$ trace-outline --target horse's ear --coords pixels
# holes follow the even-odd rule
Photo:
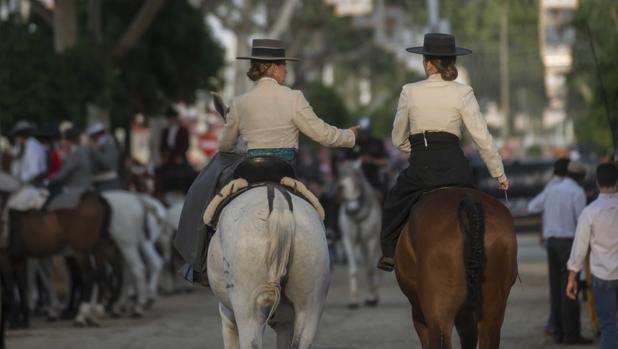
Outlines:
[[[226,120],[226,116],[229,111],[229,107],[224,103],[223,99],[217,92],[213,91],[211,93],[213,99],[213,103],[216,111],[220,114],[223,119]]]

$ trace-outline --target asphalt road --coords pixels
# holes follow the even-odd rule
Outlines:
[[[223,348],[220,324],[216,300],[208,290],[200,289],[195,292],[160,299],[143,319],[104,319],[100,328],[74,328],[69,322],[48,323],[36,319],[31,330],[8,331],[8,349],[75,349],[79,348],[100,349],[118,348],[127,349],[147,348],[152,349],[172,349]],[[399,290],[392,274],[384,274],[381,292],[381,302],[377,308],[363,308],[352,310],[347,308],[347,281],[345,268],[337,265],[326,307],[313,349],[358,349],[363,348],[382,349],[421,348],[412,326],[409,305]],[[502,332],[502,348],[559,348],[551,339],[543,334],[543,327],[549,310],[546,259],[544,251],[539,245],[536,236],[526,235],[519,238],[519,265],[522,282],[515,285],[512,291]],[[583,305],[582,310],[583,335],[591,337],[591,333],[587,310]],[[274,334],[268,329],[264,348],[274,348]]]

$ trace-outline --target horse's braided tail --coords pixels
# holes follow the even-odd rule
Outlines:
[[[482,275],[484,264],[484,211],[481,203],[475,202],[468,198],[464,198],[461,202],[458,209],[459,215],[460,227],[464,234],[464,262],[467,279],[468,289],[468,300],[476,306],[477,316],[480,316],[480,302],[482,279]]]
[[[265,321],[268,321],[273,315],[281,299],[281,280],[286,274],[292,245],[294,238],[296,224],[292,209],[290,193],[278,187],[270,186],[268,187],[269,215],[267,219],[267,232],[269,240],[265,258],[269,281],[257,288],[256,304],[258,312],[263,316]],[[280,195],[275,194],[278,190]]]

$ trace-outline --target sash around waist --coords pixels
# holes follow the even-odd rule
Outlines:
[[[248,155],[252,157],[259,156],[276,156],[284,159],[291,162],[295,161],[296,157],[296,149],[292,148],[260,148],[258,149],[250,149],[247,151]]]
[[[413,151],[426,151],[447,149],[457,147],[459,147],[460,138],[451,133],[447,132],[429,132],[425,131],[427,132],[414,134],[409,137],[409,140]]]

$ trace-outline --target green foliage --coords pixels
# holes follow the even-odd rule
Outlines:
[[[142,1],[107,0],[103,2],[103,37],[101,43],[96,43],[87,25],[90,15],[86,9],[87,2],[79,2],[79,43],[61,54],[55,54],[53,46],[53,28],[33,17],[25,24],[21,18],[11,18],[0,23],[0,119],[3,127],[8,127],[21,118],[41,123],[51,120],[69,119],[82,126],[85,121],[87,105],[92,104],[110,110],[113,125],[127,125],[136,113],[152,115],[161,111],[171,102],[193,102],[197,89],[209,89],[218,84],[218,72],[223,64],[223,50],[213,39],[200,11],[184,1],[167,2],[139,42],[124,56],[119,59],[112,57],[111,52],[141,7]]]
[[[573,68],[568,80],[570,95],[568,99],[568,112],[575,122],[575,129],[578,143],[591,147],[601,152],[609,151],[613,147],[611,128],[618,134],[618,63],[616,59],[618,55],[618,21],[616,17],[618,6],[614,0],[582,0],[579,4],[575,22],[577,30],[576,42],[573,49],[574,55]],[[603,93],[596,68],[600,70],[606,93],[610,110],[609,121],[603,98]],[[598,68],[595,64],[590,42],[595,46],[598,59]],[[590,26],[591,37],[587,30],[586,25]]]
[[[538,37],[538,5],[536,1],[506,0],[500,1],[486,0],[444,1],[443,9],[445,16],[451,20],[452,31],[456,36],[458,45],[472,49],[473,55],[459,58],[458,64],[463,65],[469,72],[471,85],[474,89],[480,103],[490,100],[500,102],[500,23],[503,6],[508,6],[509,73],[510,83],[510,103],[511,115],[523,113],[540,118],[547,103],[544,88],[544,69],[540,57]]]
[[[306,98],[313,108],[315,113],[326,122],[332,125],[336,125],[340,127],[352,126],[353,121],[341,98],[333,88],[324,85],[317,81],[311,83],[304,89],[305,91]]]

